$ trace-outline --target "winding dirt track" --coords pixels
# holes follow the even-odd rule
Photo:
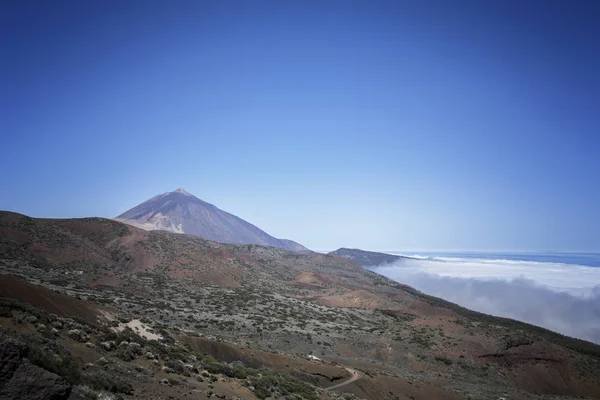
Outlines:
[[[361,376],[359,372],[351,368],[344,368],[353,375],[349,378],[349,379],[345,381],[325,389],[330,390],[338,389],[355,381],[361,378]]]

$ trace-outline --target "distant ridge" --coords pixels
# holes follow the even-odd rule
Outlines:
[[[307,248],[291,240],[275,238],[255,226],[244,220],[196,197],[183,189],[180,188],[174,191],[160,194],[121,214],[114,219],[147,230],[164,230],[176,233],[182,233],[196,236],[222,243],[253,244],[277,247],[291,251],[302,253],[311,252]]]
[[[362,266],[376,266],[393,263],[405,259],[411,259],[410,257],[400,256],[383,253],[367,251],[358,249],[341,248],[328,253],[330,255],[344,257]]]

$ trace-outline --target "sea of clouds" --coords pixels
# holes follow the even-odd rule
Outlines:
[[[448,258],[425,258],[421,259],[405,259],[389,265],[368,268],[391,279],[411,286],[427,294],[442,298],[476,311],[523,321],[574,337],[580,338],[600,344],[600,268],[555,263],[503,260]]]

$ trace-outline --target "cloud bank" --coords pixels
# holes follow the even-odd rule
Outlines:
[[[408,285],[427,294],[439,297],[477,311],[527,322],[570,336],[580,338],[600,344],[600,268],[561,264],[519,261],[447,258],[403,260],[391,265],[368,268],[389,278]]]

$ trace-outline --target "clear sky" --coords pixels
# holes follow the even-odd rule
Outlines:
[[[313,249],[345,247],[410,250],[511,250],[600,251],[600,1],[568,1],[349,1],[33,1],[13,0],[0,2],[1,55],[0,60],[0,208],[39,217],[115,216],[150,197],[180,187],[255,224],[275,236],[294,239]]]

